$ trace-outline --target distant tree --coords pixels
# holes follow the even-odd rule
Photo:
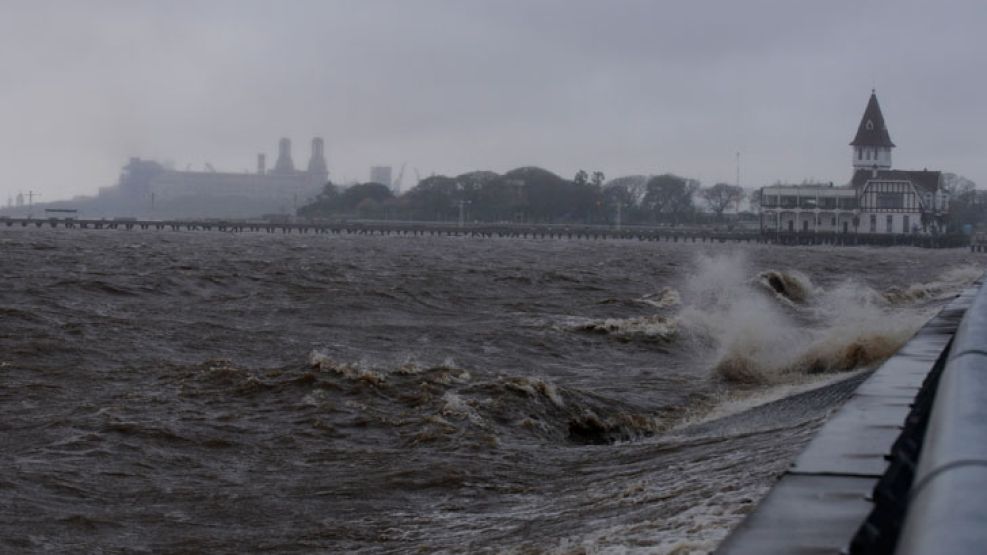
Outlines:
[[[598,187],[602,187],[605,180],[605,174],[601,171],[593,171],[591,178],[591,182],[594,186]]]
[[[609,184],[602,189],[603,197],[608,206],[615,206],[619,204],[626,208],[637,206],[637,199],[634,193],[626,186],[622,184],[613,185]]]
[[[635,200],[634,194],[623,185],[617,184],[618,185],[603,187],[602,192],[603,206],[606,211],[604,220],[608,223],[615,223],[619,214],[622,223],[631,223],[641,220],[640,214],[640,210]]]
[[[341,209],[348,211],[355,211],[364,201],[369,200],[378,205],[394,197],[393,193],[390,188],[383,184],[371,182],[352,186],[343,191],[340,195],[338,203]]]
[[[482,182],[464,186],[464,196],[470,204],[470,214],[473,219],[484,221],[505,221],[512,220],[522,205],[518,187],[500,176]]]
[[[458,214],[458,202],[465,199],[464,188],[459,180],[446,176],[436,175],[424,179],[403,196],[411,216],[422,219],[431,220],[451,220],[456,218]]]
[[[541,168],[529,166],[515,169],[504,174],[505,178],[520,185],[524,192],[526,202],[524,211],[527,219],[537,222],[553,222],[557,220],[560,212],[565,212],[566,208],[563,203],[565,191],[569,182],[556,174]]]
[[[630,175],[616,178],[606,183],[603,187],[604,191],[608,191],[612,189],[619,189],[626,192],[617,194],[627,201],[628,206],[640,206],[641,203],[647,191],[647,184],[650,177],[643,175]]]
[[[657,219],[668,219],[675,223],[681,222],[685,216],[691,215],[695,208],[693,198],[699,187],[698,181],[671,174],[664,174],[650,178],[646,186],[647,191],[642,201],[642,207]]]
[[[958,175],[954,173],[947,172],[942,174],[942,189],[945,194],[951,198],[967,195],[973,192],[976,188],[976,183],[966,177]]]
[[[380,204],[371,197],[363,197],[355,207],[355,209],[358,215],[363,218],[371,218],[379,214]]]
[[[761,210],[762,192],[761,188],[755,188],[750,190],[745,193],[749,203],[751,212],[755,214],[759,214]]]
[[[573,181],[578,185],[585,185],[588,181],[589,177],[586,171],[579,169],[575,175]]]
[[[987,207],[983,202],[983,195],[979,194],[973,181],[965,177],[952,173],[947,172],[942,175],[942,190],[948,198],[948,210],[946,223],[951,231],[959,232],[965,224],[975,225],[983,223],[987,220]],[[924,219],[923,225],[927,224]]]
[[[297,209],[297,215],[305,217],[326,217],[338,210],[338,202],[340,194],[338,187],[330,181],[328,181],[318,195],[307,204]]]
[[[716,215],[717,219],[721,219],[725,210],[732,206],[737,206],[744,197],[744,191],[740,186],[723,183],[718,183],[710,187],[699,190],[699,196]]]

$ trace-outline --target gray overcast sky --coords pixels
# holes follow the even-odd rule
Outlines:
[[[40,192],[42,201],[89,193],[114,183],[128,156],[151,158],[200,169],[207,160],[222,171],[254,170],[256,152],[267,152],[272,164],[279,136],[293,137],[295,165],[305,166],[311,136],[324,135],[332,179],[366,179],[370,164],[408,165],[404,185],[413,184],[414,171],[454,174],[474,169],[504,171],[523,165],[539,165],[569,177],[578,169],[602,170],[609,176],[672,171],[710,183],[734,180],[736,151],[741,151],[742,183],[749,186],[812,178],[843,183],[850,177],[850,142],[872,87],[876,87],[896,148],[895,168],[953,170],[987,187],[985,112],[987,1],[919,1],[584,1],[568,0],[84,1],[0,0],[0,203],[19,190]]]

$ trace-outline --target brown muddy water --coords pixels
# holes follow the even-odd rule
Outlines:
[[[684,553],[709,551],[751,509],[824,420],[876,363],[893,351],[948,299],[983,271],[966,250],[839,248],[443,238],[331,237],[52,230],[1,230],[0,246],[0,551],[12,553],[329,553],[349,552]]]

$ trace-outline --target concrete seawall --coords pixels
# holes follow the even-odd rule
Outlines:
[[[982,491],[987,482],[987,291],[981,278],[933,317],[898,352],[879,367],[831,417],[756,509],[733,531],[717,550],[718,554],[827,553],[917,553],[981,553],[972,546],[983,547],[983,526],[987,521],[987,501]],[[944,544],[948,537],[959,544]]]

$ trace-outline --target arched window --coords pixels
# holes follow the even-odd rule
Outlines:
[[[874,126],[873,127],[873,122],[870,120],[868,120],[865,126],[867,130],[873,130]]]

